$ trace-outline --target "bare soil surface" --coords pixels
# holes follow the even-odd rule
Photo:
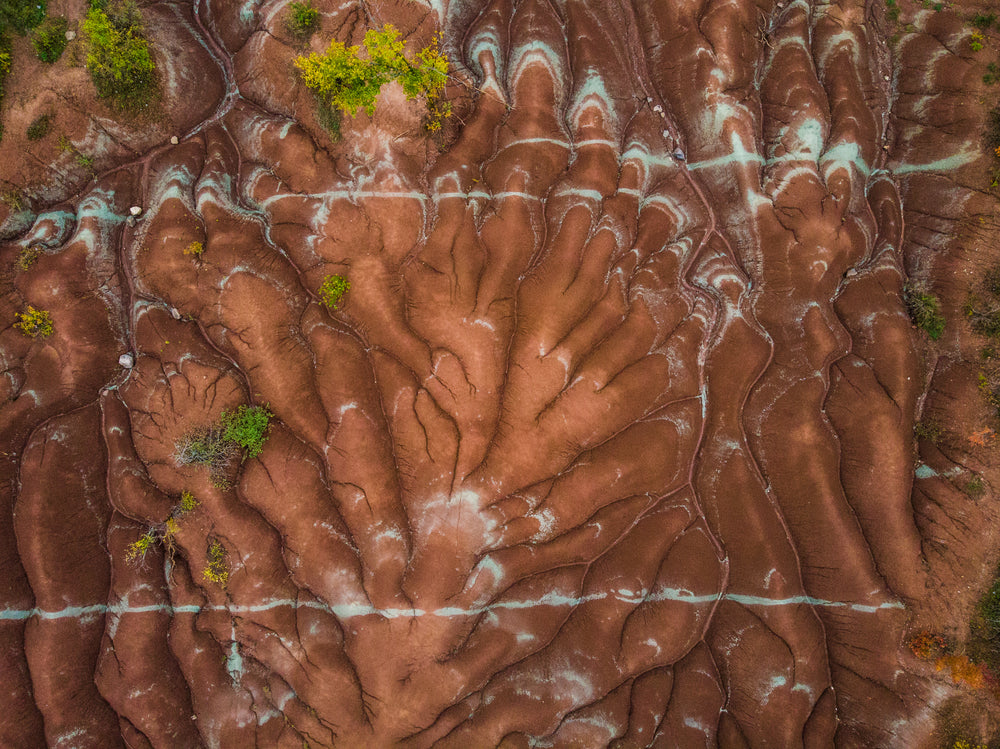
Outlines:
[[[19,39],[3,111],[0,178],[24,203],[0,206],[0,746],[21,747],[931,747],[953,740],[949,719],[989,740],[994,700],[914,657],[905,641],[920,628],[962,640],[1000,552],[995,442],[969,437],[1000,426],[977,386],[979,346],[961,311],[970,287],[1000,256],[987,150],[981,141],[992,94],[982,80],[988,53],[970,51],[969,5],[936,10],[905,0],[897,21],[882,3],[484,0],[317,2],[323,23],[309,43],[314,52],[392,22],[417,50],[441,32],[455,114],[438,134],[425,131],[423,104],[386,85],[374,116],[344,117],[339,141],[326,131],[291,62],[307,48],[285,31],[286,2],[199,1],[143,5],[159,68],[160,103],[129,118],[97,101],[75,44],[55,67],[37,62]],[[214,472],[178,461],[178,444],[242,404],[266,405],[273,415],[262,453]],[[911,324],[902,296],[907,279],[938,295],[948,324],[936,343]],[[30,340],[12,325],[28,304],[52,314],[53,335]],[[336,310],[320,304],[319,285],[335,273],[351,283]],[[45,140],[28,142],[26,125],[50,110],[57,124]],[[915,441],[914,423],[934,417],[944,434]],[[137,563],[129,548],[151,528],[159,539]],[[214,554],[221,554],[225,583],[206,578]],[[43,252],[26,270],[17,261],[32,246]],[[61,9],[78,25],[82,3]]]

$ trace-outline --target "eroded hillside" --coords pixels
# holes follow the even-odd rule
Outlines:
[[[13,76],[2,116],[22,129],[56,95],[80,105],[63,125],[88,167],[9,126],[0,150],[25,210],[6,209],[1,345],[3,510],[0,520],[3,746],[749,746],[923,746],[952,687],[904,646],[915,627],[958,628],[995,562],[992,493],[978,500],[959,490],[956,477],[998,478],[988,450],[968,443],[962,430],[994,424],[966,355],[976,345],[960,319],[972,244],[995,223],[983,145],[982,63],[969,50],[970,28],[959,11],[906,6],[901,21],[879,3],[595,2],[532,0],[322,3],[313,52],[393,23],[416,50],[440,32],[454,113],[440,133],[427,133],[423,105],[386,85],[374,116],[345,117],[333,139],[291,62],[304,50],[284,26],[284,2],[144,6],[163,86],[159,113],[124,123],[94,101],[81,68],[52,78],[33,105],[28,81]],[[211,469],[181,454],[244,404],[272,414],[260,455],[231,450]],[[936,344],[913,326],[903,299],[906,280],[941,294],[949,326]],[[956,403],[954,446],[913,441],[920,410]],[[28,304],[51,315],[52,335],[30,339],[12,325]],[[324,304],[318,289],[333,275],[351,284],[337,304]],[[16,263],[32,247],[42,252],[23,270]]]

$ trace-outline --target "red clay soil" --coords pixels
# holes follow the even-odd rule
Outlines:
[[[965,8],[937,12],[906,1],[898,23],[880,2],[550,2],[543,0],[317,3],[323,18],[312,51],[393,22],[416,50],[439,32],[451,63],[454,115],[439,134],[426,133],[423,104],[386,85],[374,116],[344,117],[339,141],[325,131],[291,61],[306,48],[285,31],[285,2],[144,5],[160,75],[161,104],[135,120],[102,108],[75,56],[42,71],[20,40],[4,106],[3,180],[22,192],[25,211],[0,206],[0,571],[0,746],[8,747],[931,747],[941,740],[941,710],[983,698],[912,656],[904,641],[920,627],[962,638],[999,553],[996,453],[967,436],[999,425],[976,387],[976,341],[960,311],[974,275],[998,259],[996,201],[986,187],[984,58],[971,54]],[[262,453],[213,471],[178,459],[184,441],[242,404],[266,405],[274,415]],[[949,324],[937,343],[911,325],[902,297],[907,279],[937,293]],[[60,98],[57,122],[79,151],[97,156],[91,172],[47,141],[29,144],[23,129]],[[28,304],[52,313],[53,336],[30,340],[12,325]],[[320,304],[319,285],[335,273],[351,283],[336,310]],[[945,439],[913,441],[920,415],[945,425]],[[150,529],[158,540],[139,561],[129,549]],[[976,474],[986,483],[982,497],[960,490]],[[27,247],[43,248],[27,270],[16,265]]]

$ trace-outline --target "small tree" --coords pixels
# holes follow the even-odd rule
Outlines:
[[[312,53],[308,57],[300,56],[295,61],[306,85],[325,103],[353,116],[362,108],[370,115],[374,114],[377,97],[383,84],[398,79],[408,99],[425,96],[431,116],[430,129],[439,129],[442,118],[450,115],[450,105],[439,98],[447,79],[448,59],[438,49],[436,40],[416,54],[412,60],[406,58],[404,51],[405,43],[392,25],[386,25],[381,31],[372,29],[367,31],[364,38],[365,57],[360,56],[361,46],[349,47],[338,41],[332,41],[325,54]]]

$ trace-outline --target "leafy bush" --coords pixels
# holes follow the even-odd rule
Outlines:
[[[318,293],[322,303],[330,309],[337,309],[339,302],[343,296],[350,288],[350,283],[343,277],[339,275],[327,275],[319,288]]]
[[[311,0],[300,1],[296,0],[290,3],[286,20],[286,28],[290,34],[303,40],[307,39],[318,29],[320,21],[320,12],[313,7]]]
[[[125,110],[134,110],[146,105],[155,93],[155,68],[144,33],[141,15],[133,0],[115,0],[107,4],[106,11],[96,7],[90,9],[82,27],[88,46],[86,65],[99,95]]]
[[[28,305],[25,311],[18,314],[14,327],[20,329],[23,334],[28,337],[35,338],[40,337],[44,338],[50,336],[53,332],[53,322],[50,313],[44,310],[40,310]]]
[[[976,31],[971,34],[970,41],[970,47],[972,51],[977,52],[982,50],[985,45],[985,38],[982,32]]]
[[[192,256],[199,260],[204,252],[204,247],[202,242],[196,241],[192,241],[183,251],[184,255]]]
[[[50,16],[39,26],[35,30],[32,36],[32,40],[36,55],[40,61],[53,64],[62,54],[67,44],[65,35],[68,28],[68,22],[65,16]]]
[[[181,495],[179,506],[179,511],[183,514],[191,512],[199,505],[198,501],[190,491],[184,490]]]
[[[223,439],[236,444],[244,450],[244,459],[258,456],[262,450],[272,413],[265,406],[252,406],[240,405],[236,411],[223,413],[220,420],[220,427],[223,431]]]
[[[923,330],[933,340],[938,340],[943,332],[945,325],[945,319],[941,311],[938,299],[933,295],[908,284],[904,288],[904,299],[908,313],[915,325]]]
[[[367,57],[361,58],[359,46],[348,47],[339,41],[332,41],[325,54],[312,53],[307,57],[299,56],[294,65],[301,71],[304,82],[326,104],[353,116],[362,108],[370,115],[374,114],[377,97],[383,84],[398,79],[408,99],[425,96],[431,118],[428,126],[431,130],[440,128],[441,119],[450,115],[450,105],[438,99],[447,79],[448,59],[438,49],[436,40],[416,54],[411,61],[404,54],[404,43],[395,27],[387,24],[381,31],[372,29],[365,33],[364,46]]]
[[[35,141],[45,137],[51,130],[52,122],[53,118],[51,114],[43,114],[35,119],[27,128],[26,135],[29,140]]]

